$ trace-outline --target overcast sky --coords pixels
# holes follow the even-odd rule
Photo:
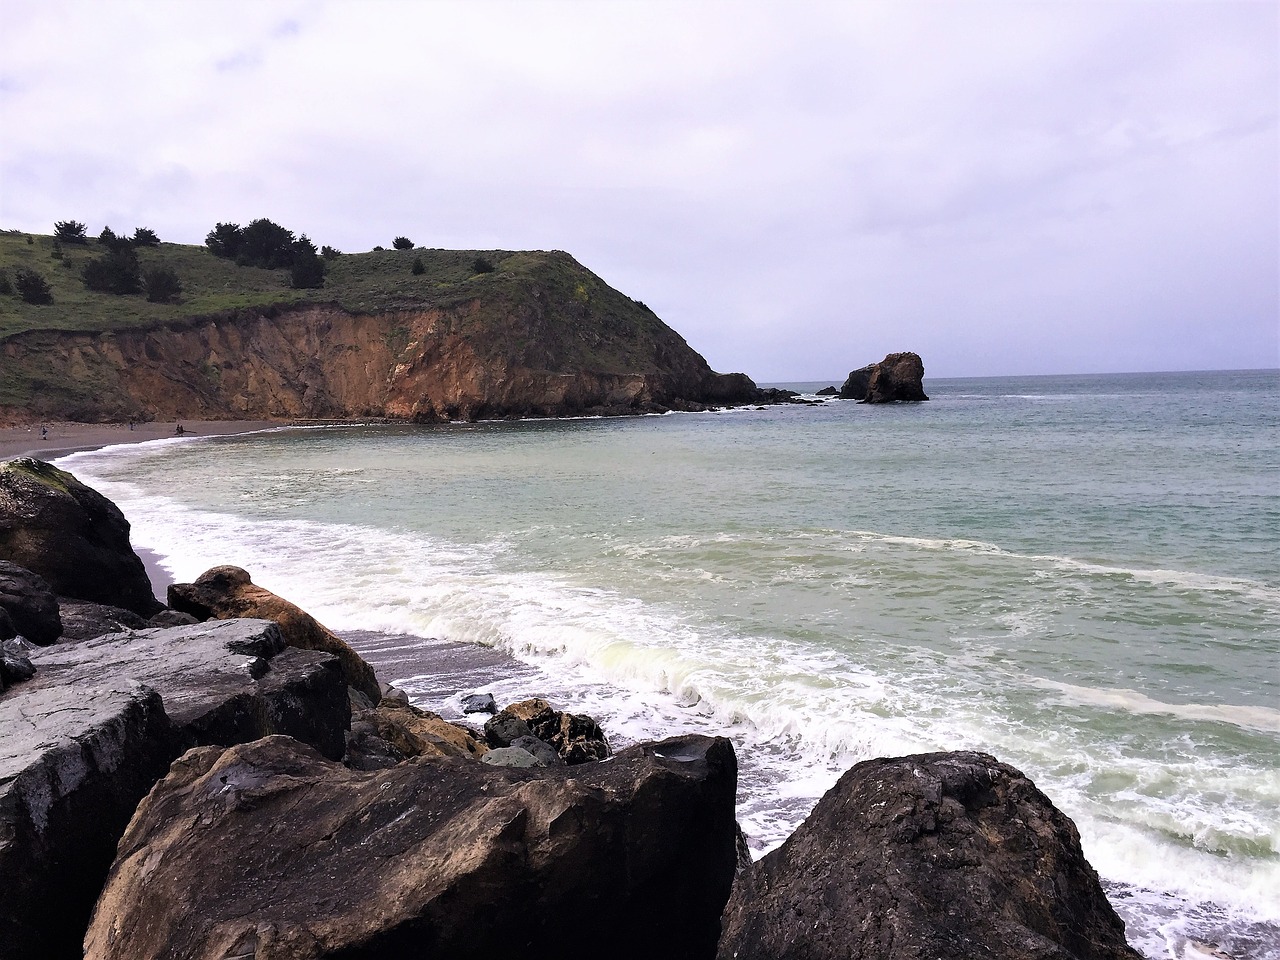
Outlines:
[[[919,351],[931,376],[1280,366],[1280,215],[1278,211],[1278,3],[1256,2],[751,2],[379,2],[375,0],[118,2],[0,0],[0,227],[50,234],[55,219],[154,229],[166,240],[200,244],[215,222],[268,218],[345,251],[364,251],[404,233],[422,247],[565,249],[608,282],[649,305],[721,371],[743,370],[761,382],[836,379],[894,349]]]

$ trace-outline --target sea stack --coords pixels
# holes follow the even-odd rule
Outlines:
[[[923,363],[919,355],[913,352],[890,353],[881,361],[852,371],[839,392],[839,397],[869,403],[883,403],[903,401],[913,402],[929,400],[922,386],[924,371]]]

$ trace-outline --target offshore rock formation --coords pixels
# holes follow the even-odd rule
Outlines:
[[[33,396],[29,410],[0,409],[0,422],[40,417],[92,421],[139,419],[321,419],[392,418],[419,421],[649,412],[755,400],[756,386],[743,374],[719,375],[675,332],[648,309],[609,287],[563,252],[532,255],[538,266],[467,299],[419,304],[391,303],[376,312],[354,312],[332,303],[261,308],[156,325],[90,333],[37,330],[0,339],[0,364],[19,371]]]
[[[257,956],[283,960],[357,956],[370,960],[435,956],[634,957],[705,958],[713,954],[719,931],[718,912],[732,885],[736,859],[736,763],[732,746],[722,738],[687,736],[627,749],[603,764],[521,770],[426,756],[368,774],[331,764],[289,739],[274,737],[226,750],[212,748],[189,752],[143,802],[129,827],[85,940],[86,960],[146,960]]]
[[[821,800],[811,815],[788,840],[741,876],[725,912],[720,960],[861,958],[959,960],[1141,960],[1125,942],[1123,924],[1107,901],[1096,875],[1083,856],[1075,827],[1021,772],[982,753],[956,752],[872,760],[855,765]]]
[[[839,392],[841,398],[870,403],[882,403],[902,401],[925,401],[929,399],[924,392],[922,383],[924,370],[920,355],[910,352],[888,354],[883,361],[852,371]]]

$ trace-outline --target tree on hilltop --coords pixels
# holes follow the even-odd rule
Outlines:
[[[250,222],[243,230],[241,247],[235,261],[240,265],[272,269],[292,266],[295,237],[291,231],[265,217]]]
[[[412,249],[414,245],[413,241],[406,237],[402,236],[398,236],[393,241],[393,247],[397,250],[403,250]]]
[[[132,238],[132,243],[136,246],[143,246],[150,247],[159,246],[160,240],[157,234],[151,229],[144,227],[137,227]]]
[[[292,244],[291,286],[296,289],[318,289],[324,286],[325,262],[318,254],[315,245],[304,235]]]
[[[71,220],[54,222],[54,235],[59,241],[76,244],[87,244],[86,225],[80,222]]]
[[[221,258],[234,260],[238,257],[243,241],[243,232],[239,224],[218,222],[215,227],[205,238],[205,245],[214,255]]]

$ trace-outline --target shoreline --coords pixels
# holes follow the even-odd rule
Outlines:
[[[137,422],[131,427],[126,423],[95,424],[64,421],[52,421],[21,426],[0,428],[0,461],[28,456],[49,460],[74,453],[94,450],[113,445],[139,443],[178,437],[229,436],[294,425],[292,421],[184,421]],[[40,437],[42,427],[48,431],[46,438]],[[178,432],[179,423],[183,428],[183,433]]]

